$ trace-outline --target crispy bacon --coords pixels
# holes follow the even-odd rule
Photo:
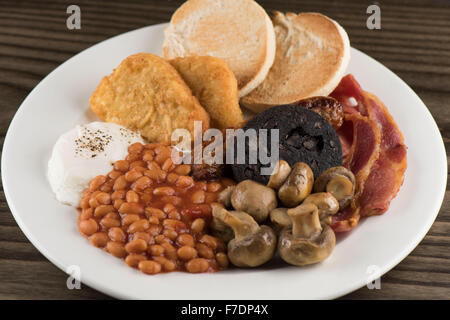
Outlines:
[[[403,141],[403,136],[383,103],[373,94],[363,91],[358,83],[352,75],[347,75],[342,80],[331,96],[338,100],[344,108],[345,118],[343,126],[338,131],[343,148],[344,165],[354,173],[357,181],[355,198],[351,206],[334,216],[332,226],[336,232],[348,231],[356,226],[361,216],[367,216],[384,213],[388,208],[391,201],[396,195],[403,182],[404,173],[406,169],[406,147]]]

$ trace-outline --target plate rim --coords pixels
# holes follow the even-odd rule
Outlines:
[[[20,105],[13,117],[8,127],[3,144],[1,162],[1,177],[6,200],[13,216],[19,227],[34,247],[52,263],[65,273],[68,274],[63,263],[60,263],[58,258],[52,256],[44,246],[30,234],[32,233],[21,218],[15,207],[13,197],[9,191],[5,167],[8,149],[10,148],[12,132],[20,116],[24,111],[23,105],[27,102],[35,91],[39,89],[42,83],[64,66],[70,64],[78,56],[105,43],[120,37],[124,37],[134,32],[138,32],[144,29],[160,27],[169,23],[162,23],[153,25],[146,26],[117,35],[97,43],[81,51],[62,63],[54,69],[39,82],[30,92]],[[437,125],[430,111],[422,100],[412,88],[395,73],[378,61],[361,51],[352,47],[352,50],[356,50],[365,57],[375,62],[382,67],[383,72],[388,72],[409,89],[416,99],[421,102],[421,107],[433,124],[434,129],[440,139],[440,152],[444,156],[441,160],[444,164],[445,172],[445,183],[442,184],[439,197],[433,210],[434,214],[428,216],[428,221],[422,225],[422,228],[403,250],[390,259],[390,263],[385,263],[380,273],[380,276],[384,275],[406,258],[420,243],[427,233],[436,219],[444,200],[448,175],[448,169],[445,145]],[[111,289],[104,286],[101,281],[94,281],[84,278],[81,282],[105,294],[116,298],[125,299],[129,299],[130,295],[114,292]],[[345,290],[337,290],[332,294],[324,295],[323,299],[332,299],[340,297],[356,290],[367,284],[367,281],[360,280],[353,285],[345,288]]]

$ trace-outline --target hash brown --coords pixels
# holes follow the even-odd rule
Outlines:
[[[244,119],[239,105],[238,88],[236,77],[225,61],[219,58],[208,56],[187,56],[189,57],[177,58],[170,60],[171,65],[177,70],[199,101],[209,114],[211,119],[211,126],[221,129],[241,126]]]
[[[194,120],[202,121],[203,130],[209,129],[209,116],[175,69],[165,60],[155,55],[147,53],[138,53],[128,57],[108,76],[104,77],[90,98],[90,106],[93,112],[105,121],[120,124],[128,128],[139,131],[148,141],[165,142],[170,142],[173,129],[182,128],[189,130],[193,137],[194,127]]]

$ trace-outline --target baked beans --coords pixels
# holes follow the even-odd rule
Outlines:
[[[127,237],[124,231],[119,227],[113,227],[108,230],[108,235],[111,240],[117,242],[125,242]]]
[[[209,265],[208,260],[207,260],[203,258],[195,258],[186,263],[186,268],[188,272],[195,273],[199,273],[206,272],[208,269]]]
[[[90,236],[94,234],[98,230],[98,226],[97,222],[93,219],[89,219],[87,220],[82,220],[79,222],[79,226],[80,232],[81,232],[87,236]]]
[[[144,260],[140,262],[139,261],[138,267],[141,271],[147,274],[156,274],[160,272],[161,270],[161,264],[155,261],[149,260]]]
[[[113,255],[119,258],[124,258],[127,256],[127,252],[124,247],[123,243],[111,241],[107,243],[106,250]]]
[[[161,143],[153,143],[145,145],[135,143],[129,146],[127,158],[114,162],[112,171],[105,175],[99,175],[92,180],[83,195],[80,205],[81,210],[78,223],[79,231],[95,246],[103,249],[116,257],[124,259],[126,264],[147,274],[175,271],[186,271],[192,273],[212,272],[227,268],[229,263],[226,253],[226,246],[221,240],[208,234],[208,225],[211,220],[211,203],[216,202],[219,194],[225,187],[234,183],[230,179],[210,182],[196,181],[190,176],[192,166],[185,164],[175,165],[171,158],[171,147]]]

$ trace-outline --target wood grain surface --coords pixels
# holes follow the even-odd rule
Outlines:
[[[168,21],[174,11],[183,1],[101,1],[97,0],[57,1],[8,1],[0,0],[0,142],[2,146],[10,122],[22,101],[37,84],[56,67],[82,50],[110,37],[145,26]],[[366,25],[366,8],[374,2],[355,0],[347,1],[299,0],[261,1],[261,5],[269,11],[276,10],[298,12],[317,11],[334,18],[345,27],[350,36],[351,44],[384,64],[407,82],[426,104],[436,120],[448,151],[450,144],[450,1],[378,1],[381,11],[381,30],[367,30]],[[11,214],[0,185],[0,299],[104,299],[108,297],[84,285],[81,290],[69,290],[66,286],[66,275],[43,257],[26,238],[17,225]],[[344,297],[346,299],[450,299],[450,191],[447,185],[446,196],[438,217],[427,235],[416,249],[394,269],[381,278],[381,290],[370,290],[364,287]],[[81,7],[81,30],[67,30],[66,25],[66,9],[72,3]]]

